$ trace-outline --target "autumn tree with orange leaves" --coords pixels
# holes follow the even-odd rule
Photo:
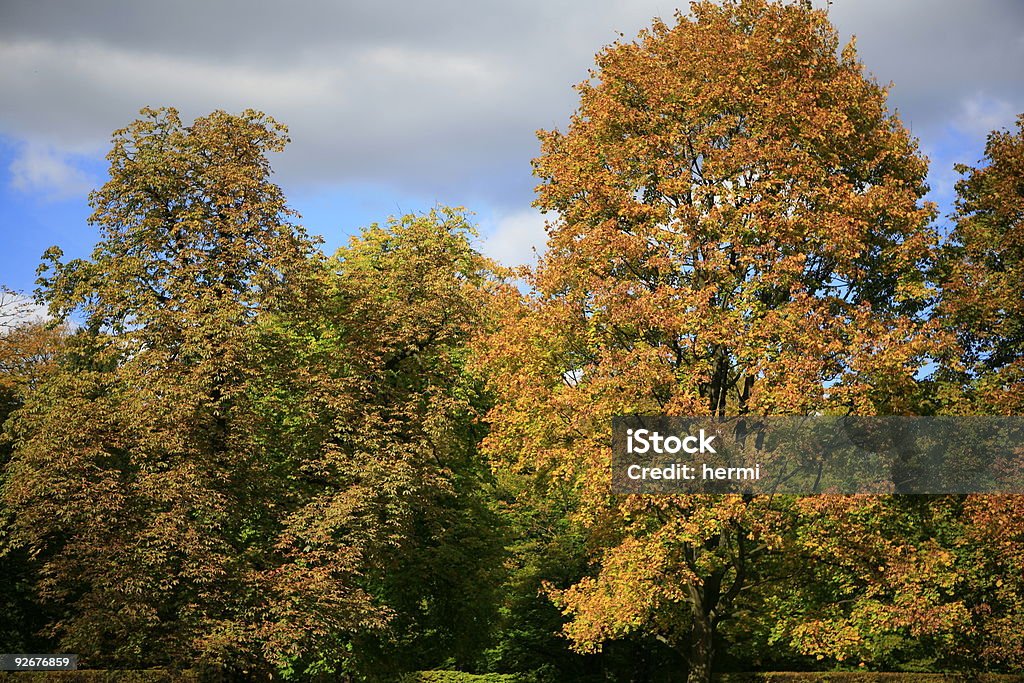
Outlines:
[[[1021,293],[1024,285],[1024,114],[1017,116],[1016,129],[991,131],[979,166],[960,164],[955,168],[964,177],[956,184],[957,196],[953,230],[941,248],[934,276],[942,289],[936,316],[957,340],[944,350],[939,375],[945,395],[945,411],[951,414],[977,414],[1019,416],[1024,410],[1024,298]],[[972,496],[963,502],[963,532],[956,543],[964,595],[970,607],[971,625],[966,639],[986,666],[1020,667],[1024,661],[1024,605],[1019,597],[1024,593],[1024,498],[1013,496]]]
[[[789,501],[706,496],[610,496],[610,422],[613,415],[865,414],[912,413],[917,397],[915,375],[929,353],[924,312],[932,296],[924,275],[934,241],[931,206],[924,203],[926,163],[902,123],[886,109],[886,89],[865,75],[852,44],[842,48],[825,12],[794,3],[740,0],[717,4],[698,1],[672,25],[658,21],[633,42],[617,42],[600,52],[592,76],[578,86],[581,102],[566,131],[541,132],[542,152],[534,167],[541,181],[537,206],[550,215],[548,252],[528,278],[533,291],[525,297],[508,291],[501,307],[505,322],[485,343],[498,402],[487,447],[498,463],[536,476],[541,484],[572,487],[576,522],[590,533],[593,574],[571,586],[551,586],[550,594],[569,619],[564,631],[578,650],[595,651],[608,641],[646,631],[686,654],[690,682],[708,681],[718,632],[751,587],[770,579],[766,572],[790,541],[799,509]]]
[[[894,667],[910,661],[939,669],[957,668],[1016,669],[1024,662],[1024,606],[1019,598],[1024,590],[1024,502],[1016,494],[924,497],[826,498],[802,500],[803,530],[799,535],[802,556],[810,571],[771,598],[766,612],[784,616],[771,626],[774,640],[819,657],[849,661],[864,660]],[[929,381],[932,407],[947,415],[1019,415],[1024,405],[1020,399],[1024,367],[1024,309],[1021,296],[1022,222],[1024,215],[1024,117],[1017,118],[1017,131],[999,130],[990,133],[980,166],[960,165],[952,233],[937,250],[931,276],[940,291],[933,318],[944,330],[933,377]]]
[[[939,315],[956,333],[961,353],[950,358],[946,368],[970,388],[968,392],[976,410],[1006,415],[1020,414],[1023,408],[1021,386],[1024,381],[1024,300],[1022,296],[1024,256],[1024,184],[1024,118],[1018,117],[1016,133],[1004,130],[991,132],[986,145],[984,165],[978,168],[960,164],[957,169],[964,176],[957,185],[956,224],[949,240],[943,245],[938,271],[943,293]]]

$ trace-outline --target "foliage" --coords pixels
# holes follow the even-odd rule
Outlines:
[[[1024,118],[1023,114],[1017,121],[1017,132],[995,131],[990,134],[985,149],[986,166],[975,168],[960,164],[956,169],[965,176],[956,185],[958,195],[955,228],[941,250],[936,276],[942,284],[943,295],[938,315],[957,336],[959,353],[946,356],[945,368],[953,377],[974,385],[969,395],[974,404],[968,409],[994,414],[1013,415],[1022,412],[1020,385],[1024,371],[1024,305],[1020,294],[1024,281],[1024,246],[1022,224],[1024,213],[1024,188],[1020,180],[1024,172]]]
[[[960,645],[960,655],[974,667],[980,663],[987,670],[1020,671],[1024,664],[1024,642],[1019,635],[1024,632],[1024,501],[1020,495],[968,496],[964,502],[960,519],[962,526],[954,547],[961,586],[961,598],[971,611],[971,627]]]
[[[532,679],[528,676],[508,674],[484,674],[480,675],[464,673],[457,671],[421,671],[405,675],[400,679],[400,683],[532,683]]]
[[[764,673],[735,673],[718,675],[715,679],[721,683],[785,683],[807,681],[813,681],[821,683],[933,683],[946,682],[1011,683],[1022,680],[1020,676],[991,674],[936,674],[869,672],[766,672]]]
[[[0,428],[54,369],[54,363],[64,332],[35,317],[30,299],[0,286]],[[0,554],[0,651],[19,652],[45,650],[45,641],[37,634],[52,616],[35,598],[34,579],[39,569],[38,564],[24,548],[10,548]],[[0,471],[6,467],[13,454],[13,444],[0,432]],[[0,544],[9,518],[7,508],[0,501]]]
[[[1017,119],[1016,130],[993,131],[988,137],[982,167],[956,166],[963,177],[957,184],[955,227],[941,248],[934,276],[943,289],[936,316],[959,343],[949,345],[943,355],[938,384],[944,397],[945,411],[951,414],[1020,415],[1024,405],[1021,400],[1021,382],[1024,370],[1024,306],[1021,295],[1024,254],[1024,124],[1024,114]],[[1024,609],[1020,597],[1024,592],[1024,525],[1024,510],[1017,496],[971,496],[962,505],[961,532],[953,549],[957,559],[961,596],[970,609],[972,628],[964,643],[971,643],[970,653],[990,667],[1020,667],[1024,662],[1024,646],[1019,635],[1024,631]]]
[[[10,541],[42,559],[38,589],[43,599],[65,609],[49,630],[63,649],[79,653],[92,664],[149,665],[188,660],[198,653],[230,666],[234,652],[244,649],[243,617],[257,599],[251,575],[268,557],[259,543],[273,523],[263,502],[277,485],[262,456],[267,447],[250,439],[255,417],[245,398],[246,385],[262,370],[251,365],[252,324],[258,313],[299,295],[312,243],[292,224],[280,190],[270,182],[266,152],[281,149],[286,141],[283,127],[256,111],[233,116],[218,111],[185,127],[174,110],[143,110],[143,118],[114,134],[109,181],[91,196],[92,220],[102,234],[90,260],[59,261],[59,250],[51,249],[41,275],[42,295],[58,319],[81,315],[82,327],[68,339],[55,372],[30,397],[13,421],[15,452],[6,474],[2,496],[13,513]]]
[[[939,670],[955,664],[962,639],[971,631],[969,606],[961,594],[963,578],[956,549],[961,534],[960,509],[955,497],[856,496],[826,497],[800,500],[801,524],[794,549],[804,569],[782,590],[765,596],[762,618],[769,623],[765,647],[788,645],[819,660],[833,660],[849,666],[886,670]]]
[[[0,285],[0,424],[23,402],[24,396],[38,386],[47,372],[52,369],[55,352],[65,331],[33,315],[33,306],[28,298]]]
[[[31,681],[67,683],[197,683],[202,679],[193,672],[160,670],[127,670],[111,671],[83,669],[72,671],[22,672],[0,672],[0,681],[10,680],[20,682]]]
[[[715,633],[750,584],[768,579],[769,556],[792,542],[798,510],[766,499],[608,496],[609,426],[612,415],[661,413],[673,415],[803,414],[812,411],[871,414],[913,409],[917,394],[915,377],[929,350],[924,315],[931,296],[923,275],[935,237],[928,224],[933,210],[921,203],[926,165],[902,124],[885,110],[885,90],[864,76],[851,44],[837,57],[838,40],[824,13],[803,5],[751,1],[697,4],[672,27],[658,21],[634,43],[616,43],[599,54],[593,78],[579,85],[580,107],[566,132],[542,132],[537,206],[558,216],[549,227],[549,250],[529,281],[536,293],[521,301],[514,290],[504,294],[505,325],[485,342],[498,400],[486,446],[497,461],[558,488],[570,486],[577,501],[575,520],[588,532],[595,573],[568,587],[551,587],[554,599],[571,619],[565,632],[583,652],[635,633],[654,634],[689,652],[691,680],[707,680]]]
[[[45,254],[37,292],[53,318],[33,321],[30,300],[0,286],[0,651],[77,651],[86,665],[121,669],[19,675],[19,680],[398,680],[404,683],[627,680],[707,682],[715,669],[838,667],[849,671],[721,675],[719,681],[1020,680],[1013,677],[925,675],[934,671],[1018,671],[1024,663],[1024,505],[1019,496],[614,496],[609,493],[610,419],[614,415],[1017,414],[1022,406],[1024,127],[990,134],[981,166],[962,166],[953,233],[939,246],[925,194],[926,161],[849,45],[842,49],[826,14],[805,1],[707,0],[600,53],[567,130],[540,132],[538,207],[550,214],[548,250],[536,267],[510,276],[476,252],[467,212],[443,207],[370,225],[329,258],[307,234],[272,179],[268,156],[288,143],[285,127],[260,112],[213,113],[186,125],[173,109],[152,110],[113,136],[109,181],[90,197],[100,238],[90,258],[66,261],[56,246]]]
[[[407,670],[423,663],[469,665],[488,642],[492,592],[501,581],[501,525],[487,505],[487,473],[476,454],[484,399],[479,382],[464,370],[466,341],[478,318],[489,265],[468,245],[472,229],[461,212],[445,209],[369,228],[328,261],[292,219],[265,157],[286,143],[284,128],[259,112],[215,113],[184,126],[174,110],[143,110],[144,118],[115,134],[109,182],[91,197],[102,238],[90,259],[61,263],[54,249],[39,281],[54,316],[80,316],[83,323],[54,358],[55,368],[28,396],[11,421],[15,449],[5,472],[3,498],[12,515],[8,551],[38,558],[35,589],[58,614],[48,622],[48,634],[58,648],[80,653],[90,665],[132,666],[194,664],[206,670],[294,676]]]
[[[478,419],[484,407],[480,384],[465,369],[465,342],[479,318],[489,264],[468,245],[472,230],[461,211],[442,209],[421,216],[409,215],[363,231],[324,265],[321,308],[270,322],[264,329],[264,363],[282,370],[256,390],[261,411],[274,418],[274,430],[260,439],[291,444],[293,504],[285,516],[276,548],[286,560],[269,574],[267,588],[275,595],[264,637],[298,667],[339,666],[338,658],[348,651],[357,670],[395,673],[426,664],[470,666],[489,639],[494,590],[501,583],[501,524],[487,504],[488,475],[475,451],[483,429]],[[353,629],[329,624],[340,603],[358,596],[372,606],[377,614],[373,629]],[[352,567],[353,576],[333,581],[341,567]],[[289,362],[271,360],[285,352]]]

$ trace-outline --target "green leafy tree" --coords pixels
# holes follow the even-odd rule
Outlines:
[[[30,299],[0,285],[0,481],[13,452],[13,444],[3,427],[8,418],[25,403],[27,396],[42,383],[54,367],[54,360],[59,352],[64,331],[36,317]],[[49,651],[50,641],[39,635],[52,615],[36,601],[34,581],[40,563],[25,548],[13,547],[6,542],[5,533],[0,531],[0,640],[0,649],[9,652]],[[8,511],[0,500],[0,529],[6,529],[9,521]]]
[[[961,564],[964,527],[962,506],[954,496],[825,496],[800,500],[800,522],[792,548],[794,563],[801,568],[791,579],[768,590],[763,597],[764,643],[767,647],[785,646],[814,659],[873,669],[938,671],[975,666],[967,659],[966,636],[973,631],[970,599],[965,594],[967,574]]]
[[[299,225],[271,177],[267,156],[287,143],[284,127],[259,112],[214,113],[185,126],[173,109],[144,110],[142,118],[114,134],[109,181],[90,197],[101,238],[90,259],[63,263],[58,248],[49,250],[39,289],[55,317],[81,323],[10,422],[14,449],[4,471],[3,502],[11,517],[7,548],[38,559],[35,590],[54,615],[46,631],[58,648],[78,652],[91,664],[114,666],[208,666],[248,676],[382,675],[425,665],[474,666],[489,637],[494,593],[502,575],[501,527],[489,506],[486,469],[477,454],[485,402],[479,381],[466,371],[466,341],[480,319],[489,265],[468,243],[473,230],[459,211],[445,209],[372,227],[328,261]]]
[[[5,476],[2,498],[12,514],[9,541],[44,559],[37,582],[41,598],[63,610],[49,630],[62,649],[81,653],[90,664],[133,666],[209,663],[228,666],[260,660],[246,653],[257,647],[247,636],[247,615],[261,600],[253,578],[267,560],[276,522],[269,501],[281,474],[268,464],[266,445],[254,440],[257,418],[246,389],[264,370],[251,364],[255,322],[265,312],[300,302],[313,243],[294,225],[280,189],[271,182],[267,153],[281,150],[287,141],[283,126],[257,111],[233,115],[218,111],[184,126],[174,109],[142,110],[142,118],[114,134],[108,182],[90,197],[101,238],[90,259],[61,263],[59,249],[51,249],[41,270],[40,293],[58,320],[73,316],[82,325],[57,360],[57,369],[31,396],[13,420],[15,450]]]
[[[467,342],[482,320],[489,279],[490,264],[469,245],[473,230],[460,210],[441,208],[424,215],[409,215],[367,228],[325,263],[321,277],[323,295],[315,309],[274,319],[264,326],[266,363],[282,371],[267,376],[259,404],[278,430],[262,440],[292,443],[293,494],[276,547],[286,560],[265,575],[271,603],[265,630],[268,646],[283,654],[291,670],[306,675],[323,671],[356,673],[376,677],[429,667],[474,668],[489,640],[502,569],[503,528],[491,506],[489,475],[477,447],[484,430],[480,418],[488,403],[480,381],[466,369]],[[373,611],[374,619],[361,629],[337,618],[354,599]],[[292,361],[272,360],[284,352]]]

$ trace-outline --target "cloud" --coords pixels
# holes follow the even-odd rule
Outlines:
[[[75,167],[68,156],[46,145],[38,143],[28,143],[23,145],[9,166],[12,187],[22,192],[39,194],[48,199],[62,199],[86,196],[94,184],[85,172]]]
[[[55,148],[102,150],[111,131],[134,118],[141,105],[174,105],[189,119],[220,107],[234,112],[249,107],[262,109],[289,125],[294,144],[274,164],[286,183],[389,182],[404,190],[436,195],[467,186],[483,189],[479,178],[501,176],[511,157],[519,160],[521,196],[529,193],[529,159],[536,146],[527,105],[529,84],[490,57],[407,46],[381,45],[336,54],[331,51],[303,62],[261,65],[201,61],[192,56],[137,53],[115,47],[92,44],[57,45],[36,41],[14,41],[0,45],[0,62],[10,66],[0,73],[0,88],[15,95],[0,104],[0,126],[7,135],[48,139]]]
[[[0,85],[0,134],[16,139],[41,139],[62,150],[104,150],[111,132],[135,118],[141,106],[173,105],[188,119],[220,107],[233,112],[248,107],[260,108],[289,126],[293,144],[273,162],[283,186],[309,188],[355,182],[387,184],[404,193],[513,210],[529,203],[533,185],[530,160],[538,152],[535,130],[564,125],[577,103],[571,85],[583,79],[597,49],[615,39],[617,30],[635,33],[661,11],[660,0],[638,0],[626,10],[613,0],[600,0],[580,6],[539,1],[467,3],[445,0],[434,3],[296,2],[285,13],[273,2],[213,3],[185,0],[173,4],[98,0],[86,10],[72,5],[58,11],[44,3],[9,0],[0,7]]]
[[[0,286],[0,336],[24,324],[46,322],[51,319],[45,306],[38,305],[33,299]]]
[[[829,16],[845,40],[855,34],[858,52],[867,69],[882,83],[893,82],[889,100],[916,135],[923,137],[935,135],[960,113],[961,102],[979,92],[1004,101],[1017,111],[1024,111],[1024,72],[1019,68],[1024,61],[1024,4],[1017,0],[975,0],[969,3],[950,0],[830,0]],[[815,0],[815,5],[824,6],[828,0]]]
[[[515,212],[532,199],[531,158],[539,152],[534,130],[564,127],[578,100],[570,86],[584,79],[597,51],[624,33],[628,40],[656,16],[669,19],[677,6],[657,0],[497,1],[377,2],[373,0],[295,0],[285,13],[278,2],[99,0],[88,3],[43,3],[32,0],[5,0],[0,6],[0,134],[16,140],[40,140],[57,151],[102,153],[112,131],[135,118],[141,106],[174,105],[188,118],[217,109],[260,108],[289,126],[294,143],[273,162],[282,186],[305,191],[363,183],[392,186],[396,193]],[[845,38],[856,33],[863,62],[883,82],[896,81],[891,100],[917,135],[928,138],[961,113],[961,102],[979,91],[1018,112],[1024,108],[1024,4],[1017,0],[978,0],[970,3],[930,0],[832,0],[830,14]]]
[[[959,113],[952,123],[958,130],[974,137],[984,139],[991,131],[1012,128],[1018,111],[1012,104],[1003,99],[990,97],[982,93],[977,93],[961,100]]]
[[[955,187],[963,175],[954,169],[957,164],[972,166],[982,165],[987,136],[994,130],[1013,129],[1017,114],[1016,108],[1004,99],[978,92],[964,96],[960,101],[954,115],[944,123],[942,128],[931,133],[923,142],[922,149],[929,159],[930,167],[928,182],[931,189],[929,199],[937,202],[945,219],[952,212],[957,194]],[[940,220],[940,229],[947,231],[952,228],[949,220]]]
[[[537,253],[543,253],[547,237],[544,223],[551,218],[532,208],[497,217],[494,227],[485,237],[482,250],[484,254],[504,265],[511,266],[527,265],[535,262]]]

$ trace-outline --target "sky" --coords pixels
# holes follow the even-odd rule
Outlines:
[[[398,0],[178,0],[174,2],[143,0],[0,0],[0,284],[31,292],[42,251],[56,243],[68,257],[87,256],[98,235],[88,223],[87,192],[103,184],[111,132],[133,120],[142,106],[175,106],[187,120],[214,110],[261,109],[287,125],[293,142],[271,160],[279,184],[311,233],[322,235],[330,252],[369,223],[443,204],[463,206],[474,212],[484,252],[508,264],[527,263],[544,244],[544,217],[531,207],[535,183],[530,161],[538,154],[537,129],[564,128],[578,101],[572,85],[586,78],[596,52],[624,34],[628,40],[658,16],[670,20],[678,6],[664,0]],[[866,70],[881,83],[894,83],[889,99],[931,160],[931,197],[947,213],[952,202],[956,162],[978,163],[988,131],[1010,127],[1024,106],[1024,0],[831,0],[829,14],[845,43],[853,35]]]

